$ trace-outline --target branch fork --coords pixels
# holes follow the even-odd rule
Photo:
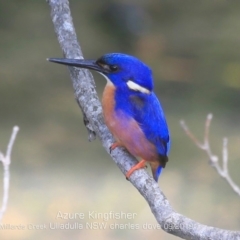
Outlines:
[[[209,135],[210,127],[213,116],[210,112],[207,116],[205,124],[205,130],[203,142],[200,142],[189,129],[184,120],[180,121],[180,124],[183,129],[187,135],[195,144],[195,145],[206,153],[210,161],[210,165],[214,168],[221,177],[224,178],[236,194],[237,193],[240,197],[240,189],[238,185],[234,182],[229,174],[228,167],[228,140],[227,138],[223,138],[222,154],[221,160],[222,158],[222,167],[220,164],[219,158],[217,155],[213,154],[210,146],[209,139]]]

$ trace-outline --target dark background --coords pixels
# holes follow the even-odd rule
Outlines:
[[[87,139],[87,132],[82,121],[82,115],[75,100],[67,68],[49,63],[45,59],[49,57],[61,57],[62,53],[56,38],[50,16],[50,9],[45,1],[6,1],[0,0],[0,150],[5,152],[12,127],[17,124],[20,128],[12,155],[10,193],[7,211],[1,223],[25,226],[25,230],[0,230],[0,239],[23,239],[125,239],[177,239],[159,230],[150,230],[157,224],[146,202],[125,178],[102,147],[98,140],[90,144]],[[198,1],[185,0],[181,1],[120,1],[108,0],[98,1],[70,1],[74,21],[78,36],[85,58],[97,58],[108,52],[124,52],[139,57],[153,69],[155,81],[155,90],[160,99],[165,110],[171,133],[172,145],[169,162],[159,181],[160,186],[176,211],[199,222],[221,228],[234,230],[239,229],[240,217],[240,199],[208,163],[208,157],[188,139],[178,123],[183,118],[198,138],[202,140],[206,115],[211,111],[214,116],[210,133],[212,151],[221,158],[223,137],[229,137],[229,171],[234,181],[240,185],[239,169],[240,165],[240,132],[239,128],[240,111],[239,107],[240,97],[240,2],[236,0],[228,1],[223,0],[213,1],[206,0]],[[89,230],[84,224],[105,221],[100,218],[91,220],[88,215],[89,210],[98,213],[120,212],[137,213],[136,218],[129,220],[107,220],[107,230]],[[50,223],[76,223],[84,225],[83,230],[53,230],[48,227]],[[56,217],[59,211],[70,213],[85,213],[85,219],[62,220]],[[126,227],[121,230],[108,228],[113,223],[121,224],[125,223],[139,224],[140,230],[132,230]],[[100,75],[94,74],[99,94],[101,96],[105,81]],[[46,230],[30,230],[32,225],[46,224]],[[142,227],[145,223],[149,224],[148,231]]]

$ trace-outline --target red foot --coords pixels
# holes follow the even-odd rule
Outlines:
[[[110,149],[110,154],[115,148],[119,147],[123,147],[123,145],[119,142],[115,142],[110,146],[109,151]]]
[[[140,169],[141,168],[145,168],[146,167],[145,162],[146,164],[146,160],[141,160],[141,161],[130,169],[126,174],[126,179],[128,180],[132,173],[136,170]]]

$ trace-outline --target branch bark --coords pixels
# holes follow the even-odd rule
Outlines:
[[[240,238],[240,232],[229,231],[203,225],[192,220],[174,211],[163,193],[156,182],[143,170],[138,170],[133,173],[130,178],[130,181],[145,199],[148,203],[156,219],[161,226],[163,230],[169,233],[185,239],[217,240],[222,239],[235,240]],[[109,148],[113,141],[112,135],[104,124],[101,105],[98,99],[93,78],[89,71],[86,70],[69,67],[70,74],[76,98],[92,129],[100,139],[106,151],[110,154],[113,160],[124,174],[138,161],[127,153],[119,149],[114,150],[111,154],[109,152]],[[83,58],[82,53],[78,43],[71,16],[68,0],[47,0],[48,3],[51,9],[51,16],[56,34],[65,57],[68,58]]]

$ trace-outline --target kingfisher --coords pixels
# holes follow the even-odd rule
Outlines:
[[[107,126],[114,137],[115,141],[110,147],[110,152],[119,147],[123,147],[132,155],[139,159],[139,162],[126,173],[127,180],[136,169],[145,168],[147,162],[151,167],[153,178],[157,183],[162,170],[165,166],[168,160],[168,156],[170,147],[170,139],[168,127],[163,109],[158,99],[153,91],[154,86],[152,72],[150,68],[136,57],[121,53],[108,53],[96,60],[73,59],[59,58],[49,58],[48,60],[51,62],[97,71],[105,77],[107,81],[102,98],[102,103],[104,119]]]

